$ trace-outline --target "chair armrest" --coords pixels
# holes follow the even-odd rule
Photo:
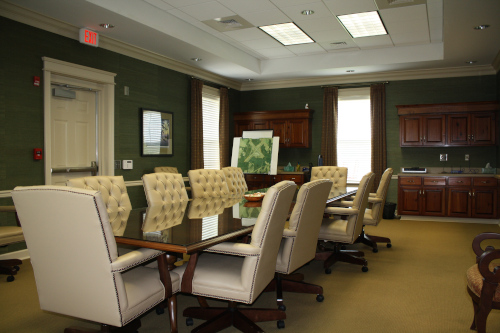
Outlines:
[[[376,193],[369,193],[369,197],[376,197]]]
[[[283,237],[290,238],[296,237],[297,235],[297,231],[291,229],[285,228],[283,232]]]
[[[250,244],[242,243],[225,242],[212,246],[204,251],[215,253],[242,256],[256,256],[261,254],[261,249]]]
[[[500,271],[499,266],[495,266],[499,263],[494,263],[491,265],[493,260],[500,258],[500,250],[496,249],[497,250],[487,251],[480,256],[478,264],[478,268],[481,274],[484,278],[486,282],[492,283],[496,284],[500,282]]]
[[[121,272],[129,269],[147,261],[156,258],[164,252],[156,250],[145,248],[140,248],[133,251],[127,253],[119,257],[115,261],[111,263],[111,272]]]
[[[499,233],[495,233],[489,232],[491,233],[482,233],[476,236],[472,242],[472,246],[473,250],[476,255],[476,262],[479,262],[480,256],[486,251],[490,251],[495,249],[491,246],[487,246],[484,250],[481,246],[481,244],[484,240],[491,239],[500,239],[500,235]]]
[[[383,199],[382,201],[382,198],[373,197],[369,197],[368,200],[369,203],[382,203]]]
[[[338,215],[354,215],[359,213],[359,211],[358,209],[342,207],[329,207],[325,208],[325,214]]]

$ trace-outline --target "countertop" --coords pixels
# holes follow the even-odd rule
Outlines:
[[[494,177],[498,179],[500,179],[500,175],[496,174],[471,173],[399,173],[398,176],[415,176],[436,177],[487,177]]]
[[[292,171],[288,172],[280,170],[279,170],[278,169],[277,174],[283,174],[300,175],[305,173],[303,172],[299,172],[295,171],[291,172]]]

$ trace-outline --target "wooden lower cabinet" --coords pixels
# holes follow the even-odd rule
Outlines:
[[[414,215],[469,218],[498,218],[498,180],[493,177],[438,177],[402,176],[398,178],[399,189],[398,192],[398,214],[403,215]]]
[[[284,174],[272,175],[250,174],[245,174],[245,179],[249,190],[253,190],[265,188],[269,187],[283,180],[290,180],[295,182],[299,186],[304,183],[304,174]]]

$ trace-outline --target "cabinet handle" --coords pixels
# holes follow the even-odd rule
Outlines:
[[[463,181],[457,181],[457,183],[463,183]]]
[[[486,181],[481,181],[481,183],[485,184],[489,183]]]
[[[467,137],[470,142],[471,139],[471,135],[468,135]]]
[[[423,140],[423,138],[421,136],[420,139],[421,143]]]
[[[430,181],[433,183],[438,183],[438,181],[432,180],[434,181]]]
[[[422,190],[422,194],[425,195],[425,190]]]
[[[472,191],[472,196],[475,197],[475,191]]]
[[[424,135],[423,140],[425,143],[426,141],[426,137]]]
[[[414,183],[414,181],[412,180],[408,180],[408,183]]]
[[[295,177],[290,178],[293,180],[295,180]]]
[[[472,133],[471,138],[473,142],[474,140],[474,135]]]
[[[419,195],[422,195],[422,190],[419,190]]]
[[[469,197],[471,197],[471,192],[469,190]]]

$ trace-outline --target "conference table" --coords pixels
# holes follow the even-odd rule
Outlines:
[[[247,201],[243,196],[232,197],[228,196],[196,199],[168,204],[163,203],[142,208],[132,210],[127,221],[112,225],[113,232],[117,243],[165,251],[164,255],[157,258],[160,271],[171,270],[175,268],[175,263],[186,254],[191,255],[181,283],[181,292],[191,293],[192,280],[198,256],[203,250],[216,244],[246,236],[251,233],[259,215],[262,201],[256,202]],[[356,193],[357,188],[353,187],[333,188],[327,201],[327,205]],[[177,332],[177,320],[175,310],[176,306],[174,298],[170,307],[171,332]],[[168,279],[164,283],[166,291],[166,299],[173,293],[169,274],[162,274]],[[267,188],[246,192],[266,192]]]

